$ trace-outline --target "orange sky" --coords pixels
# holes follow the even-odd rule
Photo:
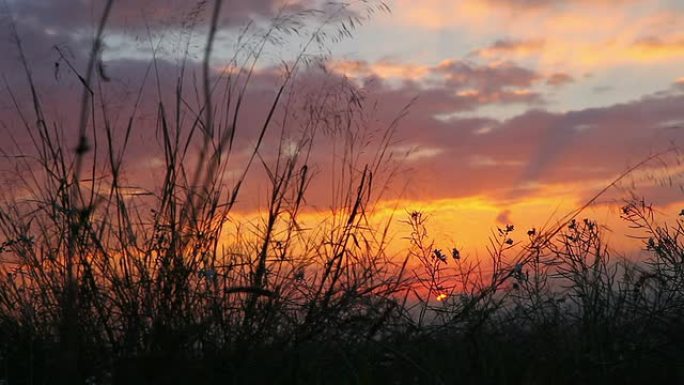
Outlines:
[[[369,107],[366,156],[377,150],[377,136],[407,104],[412,104],[387,146],[394,158],[385,171],[396,171],[380,201],[375,219],[381,220],[396,208],[395,216],[418,209],[430,215],[431,230],[440,245],[453,244],[474,255],[480,255],[493,227],[511,222],[522,229],[541,226],[587,201],[626,169],[651,154],[680,146],[684,131],[684,6],[680,1],[500,0],[388,0],[392,13],[377,12],[348,39],[330,45],[326,76],[314,67],[301,70],[296,83],[301,97],[344,84],[365,96]],[[173,95],[183,28],[195,3],[173,0],[119,1],[106,34],[102,59],[112,80],[105,95],[116,108],[115,126],[125,125],[132,89],[139,84],[150,62],[150,40],[156,45],[165,95]],[[79,93],[78,82],[67,71],[55,72],[54,63],[60,60],[53,47],[60,47],[77,66],[85,60],[85,45],[98,10],[98,3],[69,0],[43,2],[36,0],[8,0],[8,7],[16,22],[49,114],[59,127],[68,127],[77,107],[72,96]],[[616,250],[635,249],[634,243],[626,240],[617,208],[632,190],[656,204],[665,217],[674,218],[682,206],[681,169],[677,153],[668,153],[609,192],[600,202],[613,204],[589,209],[583,216],[593,217],[613,229]],[[273,63],[290,62],[302,41],[292,36],[260,61],[245,103],[244,134],[238,138],[235,165],[227,172],[228,183],[237,176],[259,125],[252,117],[264,115],[263,101],[272,96],[279,77]],[[273,16],[285,4],[291,9],[321,5],[319,1],[236,0],[221,20],[217,52],[211,66],[218,72],[226,68],[234,46],[236,31],[250,19],[263,20]],[[310,156],[316,177],[310,190],[310,222],[315,223],[335,205],[330,201],[331,171],[342,152],[332,144],[342,139],[319,136]],[[155,102],[140,107],[128,175],[133,184],[161,171],[160,153],[153,151]],[[266,180],[263,172],[255,172],[238,209],[244,215],[264,205]],[[29,100],[15,54],[0,58],[0,70],[21,102]],[[0,119],[5,137],[16,136],[19,143],[27,143],[16,128],[19,120],[6,91],[0,99]],[[190,72],[199,70],[203,42],[199,37],[190,44]],[[268,138],[260,156],[273,161],[278,138]],[[401,245],[403,227],[396,223],[394,236]],[[198,17],[197,28],[202,32],[206,18]],[[284,130],[296,140],[297,127]],[[11,43],[2,41],[4,51],[11,52]],[[188,90],[188,101],[196,96]]]

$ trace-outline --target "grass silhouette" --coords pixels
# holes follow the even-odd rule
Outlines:
[[[412,384],[681,383],[684,379],[684,332],[681,321],[684,308],[684,223],[658,225],[648,204],[635,198],[625,204],[622,217],[643,232],[650,259],[643,261],[612,260],[599,224],[579,216],[616,182],[663,154],[657,154],[625,172],[582,207],[547,228],[529,229],[524,242],[513,240],[522,231],[509,224],[491,238],[488,265],[461,254],[458,249],[442,252],[429,237],[427,215],[416,211],[406,215],[410,247],[400,259],[388,253],[388,227],[370,225],[374,207],[392,176],[390,144],[404,109],[379,133],[368,124],[373,108],[349,80],[331,80],[330,86],[304,93],[297,74],[323,59],[310,53],[347,36],[372,13],[389,11],[383,2],[361,1],[360,13],[343,4],[326,13],[303,11],[279,13],[265,30],[250,26],[242,32],[224,70],[217,76],[212,61],[223,1],[202,2],[210,18],[199,77],[189,73],[189,40],[177,70],[178,78],[172,98],[165,91],[161,60],[152,58],[147,76],[131,100],[131,114],[121,123],[109,109],[104,90],[112,80],[102,62],[103,36],[114,1],[106,2],[83,73],[58,49],[60,57],[80,84],[81,98],[75,141],[47,116],[17,29],[13,33],[32,100],[30,117],[10,87],[6,87],[31,145],[4,150],[5,160],[20,171],[9,184],[21,194],[4,195],[0,212],[1,253],[0,308],[0,379],[8,384],[281,383],[318,384]],[[156,134],[165,169],[152,188],[131,187],[126,172],[135,166],[127,162],[143,105],[154,106]],[[299,219],[308,207],[308,189],[316,177],[312,149],[321,137],[341,144],[338,159],[328,172],[333,175],[332,215],[314,229],[305,229]],[[276,92],[263,100],[263,114],[246,116],[246,103],[261,59],[291,35],[303,36],[304,43],[294,59],[279,67]],[[261,221],[249,231],[231,225],[239,199],[257,167],[266,177],[266,206]],[[242,134],[252,135],[252,145],[236,144]],[[297,120],[296,135],[286,129],[288,119]],[[316,28],[304,28],[312,18]]]

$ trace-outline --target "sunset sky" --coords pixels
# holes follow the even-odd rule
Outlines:
[[[494,226],[511,223],[524,227],[539,226],[581,204],[611,182],[617,175],[652,154],[681,145],[684,138],[684,2],[680,0],[388,0],[391,13],[379,12],[355,30],[352,37],[332,45],[326,68],[333,76],[346,77],[378,105],[378,121],[388,122],[410,103],[407,115],[401,120],[390,148],[402,161],[381,206],[400,212],[420,210],[430,213],[435,236],[476,254]],[[58,46],[77,66],[83,63],[103,2],[84,0],[9,0],[0,7],[1,42],[0,71],[20,101],[30,100],[10,32],[13,19],[42,94],[57,122],[67,127],[78,104],[66,94],[78,95],[79,86],[62,61],[60,73],[55,68]],[[149,36],[160,42],[160,67],[173,64],[183,21],[196,6],[196,1],[164,0],[117,0],[106,34],[102,58],[113,84],[112,103],[124,105],[150,64]],[[680,183],[682,167],[671,153],[627,178],[600,203],[619,202],[634,186],[636,193],[657,204],[664,215],[677,215],[683,198]],[[285,3],[279,0],[226,0],[214,62],[218,72],[223,59],[230,57],[232,40],[249,18],[262,21],[274,16]],[[302,43],[286,42],[257,68],[255,95],[268,94],[273,65]],[[13,102],[4,88],[0,102],[0,127],[5,145],[13,134],[22,143]],[[155,172],[155,156],[147,152],[148,133],[141,132],[131,152],[139,175]],[[622,230],[617,208],[594,207],[584,214]],[[292,1],[286,3],[289,10],[320,6],[316,0]],[[199,68],[202,38],[191,46],[192,63]],[[300,75],[310,87],[319,84],[316,73]],[[313,148],[313,158],[324,158],[329,150]],[[141,112],[141,118],[154,116],[154,109]],[[322,190],[327,182],[311,186]]]

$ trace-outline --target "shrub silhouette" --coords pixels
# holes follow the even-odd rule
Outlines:
[[[310,53],[346,36],[371,13],[389,10],[382,2],[362,1],[354,14],[342,3],[327,13],[304,11],[278,14],[266,29],[245,28],[223,72],[216,76],[211,62],[223,1],[203,2],[210,17],[199,78],[188,69],[189,47],[180,60],[173,97],[165,93],[161,61],[155,57],[123,123],[115,119],[103,90],[113,79],[102,61],[103,37],[114,1],[108,0],[82,73],[58,47],[60,61],[80,83],[81,94],[77,131],[72,139],[47,116],[17,29],[13,33],[32,100],[30,119],[16,106],[31,146],[11,148],[5,160],[19,171],[7,185],[21,193],[5,196],[0,209],[2,276],[0,283],[0,378],[7,383],[398,383],[673,383],[682,382],[683,222],[668,226],[656,224],[650,207],[636,198],[623,206],[623,217],[643,232],[651,258],[645,262],[612,261],[599,224],[579,217],[592,200],[550,228],[520,230],[509,224],[492,237],[489,262],[474,260],[451,245],[440,250],[428,235],[428,215],[413,211],[406,217],[410,248],[399,258],[388,253],[388,225],[373,225],[372,210],[394,171],[389,148],[404,109],[379,133],[369,125],[373,104],[348,81],[330,76],[325,87],[308,92],[296,75],[326,58]],[[126,173],[134,167],[127,159],[143,106],[154,107],[156,120],[144,124],[156,127],[164,171],[155,186],[131,187]],[[307,229],[301,219],[308,207],[308,188],[317,176],[311,155],[321,138],[342,143],[338,162],[331,166],[333,193],[329,218]],[[293,34],[304,38],[303,49],[278,70],[278,86],[262,106],[263,114],[245,116],[258,64],[265,54]],[[268,180],[266,207],[257,223],[241,223],[235,208],[256,168]],[[245,148],[240,135],[253,139],[240,163],[235,160]],[[288,120],[296,120],[299,130],[288,130]],[[194,12],[184,24],[195,29]]]

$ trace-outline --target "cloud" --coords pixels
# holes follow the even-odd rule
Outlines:
[[[517,160],[498,160],[490,156],[484,156],[475,154],[470,157],[469,165],[473,168],[503,167],[520,167],[525,165],[525,163],[521,161]]]
[[[496,218],[496,222],[501,225],[509,225],[513,223],[511,219],[511,210],[504,210],[500,212],[499,213]]]
[[[676,129],[684,119],[684,97],[677,88],[627,103],[563,112],[544,111],[541,104],[506,121],[476,114],[483,105],[513,103],[528,105],[540,102],[541,94],[525,93],[528,88],[546,82],[549,78],[510,63],[490,65],[467,62],[446,62],[426,67],[424,77],[436,77],[440,80],[427,87],[409,79],[396,85],[370,71],[361,84],[345,82],[343,75],[335,71],[324,74],[311,68],[298,75],[296,90],[303,100],[320,100],[313,96],[322,91],[336,92],[342,84],[367,97],[364,102],[373,107],[377,117],[369,131],[381,130],[380,122],[392,121],[402,107],[411,104],[408,115],[401,120],[397,137],[405,142],[391,149],[416,172],[403,174],[416,179],[407,192],[421,198],[432,199],[484,195],[511,198],[518,194],[533,194],[535,189],[520,190],[519,186],[584,183],[589,180],[603,180],[624,169],[626,165],[684,138],[684,130]],[[81,90],[73,75],[65,73],[56,80],[50,66],[34,72],[41,87],[40,95],[57,124],[69,127],[70,117],[76,116],[77,106],[72,102]],[[136,60],[119,60],[107,63],[108,74],[114,80],[107,84],[113,114],[123,117],[128,116],[135,91],[141,84],[149,62]],[[260,120],[252,117],[264,116],[264,101],[272,97],[279,78],[276,71],[265,70],[255,73],[254,86],[245,99],[242,128],[236,140],[239,146],[248,148]],[[144,105],[140,109],[134,133],[142,142],[155,140],[156,96],[153,78],[149,78]],[[173,97],[178,70],[173,63],[159,62],[162,94]],[[330,154],[326,146],[315,147],[312,158],[324,166]],[[130,150],[132,158],[158,157],[145,148],[135,145]],[[475,111],[473,117],[437,118],[460,111]],[[341,99],[331,99],[326,108],[339,109],[345,102]],[[7,116],[12,111],[4,111],[1,118],[10,129],[18,129]],[[31,101],[26,89],[17,88],[20,100]],[[200,69],[194,64],[187,69],[189,76]],[[436,180],[439,188],[426,189],[419,186],[434,185]],[[372,68],[371,64],[360,62],[362,68]],[[316,187],[322,192],[326,186]]]
[[[483,0],[487,3],[499,7],[505,7],[517,9],[529,9],[552,8],[562,6],[571,6],[577,4],[602,5],[600,4],[615,5],[621,5],[642,1],[640,0]]]
[[[526,88],[532,86],[534,82],[539,79],[539,75],[532,70],[517,65],[509,62],[497,63],[485,65],[478,65],[463,61],[451,60],[447,60],[435,67],[434,72],[443,75],[448,85],[458,87],[464,87],[471,86],[478,90],[491,91],[503,90],[506,87],[511,87]]]
[[[684,129],[678,128],[684,120],[684,94],[672,89],[625,103],[561,112],[533,109],[502,121],[484,117],[440,119],[434,117],[454,109],[456,97],[440,90],[422,93],[410,110],[410,114],[402,122],[399,137],[410,138],[412,145],[422,148],[440,148],[441,152],[421,160],[419,171],[412,175],[413,182],[407,191],[410,197],[416,199],[442,199],[484,195],[500,199],[521,199],[525,196],[539,194],[548,186],[561,185],[580,190],[595,190],[628,167],[652,154],[684,141]],[[409,101],[416,91],[415,86],[408,85],[398,88],[377,87],[367,91],[389,106],[400,106]],[[436,180],[440,188],[425,190],[417,186],[435,185]]]
[[[389,192],[417,200],[460,199],[483,196],[491,201],[518,201],[551,193],[588,194],[605,184],[612,177],[649,154],[684,139],[684,131],[675,122],[684,122],[684,95],[673,91],[611,106],[563,112],[552,112],[534,109],[502,121],[485,117],[459,118],[441,121],[434,116],[461,108],[477,108],[478,100],[456,95],[446,87],[424,90],[411,81],[397,87],[377,78],[359,87],[334,73],[324,74],[312,68],[299,74],[296,87],[303,100],[322,91],[334,92],[343,84],[366,96],[364,102],[377,113],[368,129],[369,134],[383,129],[381,123],[393,120],[399,110],[420,93],[419,99],[411,106],[396,135],[402,142],[390,149],[402,161],[405,172],[398,174],[395,186],[408,186]],[[143,175],[147,180],[163,171],[158,164],[161,155],[153,150],[158,139],[153,123],[156,118],[156,95],[151,90],[135,124],[133,136],[135,141],[129,150],[128,165],[137,165],[127,176],[132,186]],[[255,73],[255,81],[260,87],[251,90],[245,99],[245,110],[235,148],[249,149],[260,120],[253,117],[264,116],[264,101],[272,97],[278,79],[270,72]],[[147,63],[129,60],[113,62],[109,65],[112,78],[123,83],[108,84],[119,92],[110,93],[111,98],[120,102],[111,105],[114,114],[126,117],[131,107],[131,85],[139,85]],[[334,158],[330,145],[335,139],[323,134],[310,155],[319,179],[311,184],[311,202],[324,202],[329,195],[329,173],[325,173]],[[56,121],[68,127],[68,118],[76,109],[66,91],[79,92],[75,81],[70,87],[61,82],[59,87],[49,88],[54,94],[42,92],[43,97],[64,119]],[[174,90],[176,69],[171,63],[161,63],[162,90]],[[255,199],[265,180],[256,173],[245,188],[252,193],[245,195]],[[277,139],[268,137],[262,156],[268,161],[277,147]],[[523,82],[503,76],[487,87]],[[344,105],[341,99],[330,100],[326,108],[339,108]],[[243,156],[236,151],[234,168],[239,171]],[[658,192],[658,201],[666,201],[673,193]],[[294,133],[300,121],[295,120],[289,130]],[[246,198],[241,207],[257,204]],[[0,121],[9,122],[3,111]],[[372,155],[373,146],[363,150]],[[19,127],[6,124],[11,130]],[[53,81],[47,75],[44,82]],[[295,103],[290,108],[297,109],[299,105]]]
[[[378,77],[382,79],[390,79],[392,78],[404,80],[421,80],[430,74],[432,70],[429,66],[407,63],[402,63],[385,59],[374,62],[370,62],[363,60],[334,60],[328,63],[328,69],[334,72],[357,78]]]
[[[473,52],[473,55],[484,57],[497,57],[514,54],[517,55],[528,55],[538,53],[543,50],[546,44],[543,39],[516,40],[516,39],[505,38],[503,39],[498,39],[491,44],[483,48],[481,48]]]
[[[327,44],[345,37],[339,28],[344,20],[346,31],[354,30],[350,23],[357,27],[372,17],[365,12],[378,5],[376,1],[360,2],[355,5],[335,1],[323,3],[317,0],[237,0],[224,2],[218,21],[212,56],[213,60],[230,60],[236,52],[241,52],[243,57],[235,58],[239,61],[251,53],[260,51],[259,45],[266,40],[265,50],[269,55],[262,55],[261,63],[270,60],[269,64],[291,59],[314,33],[318,33],[319,44],[309,44],[308,53],[312,55],[326,53]],[[179,62],[183,60],[199,61],[203,58],[209,24],[214,4],[213,0],[151,0],[147,1],[129,0],[114,1],[103,33],[102,60],[124,60],[128,59],[147,60],[155,59]],[[16,52],[13,29],[16,28],[29,62],[40,65],[53,64],[56,59],[55,47],[60,48],[76,68],[83,68],[79,60],[86,61],[94,35],[107,1],[79,0],[9,0],[8,4],[0,10],[0,48],[5,52]],[[17,55],[8,60],[3,56],[0,61],[14,61]],[[7,67],[0,69],[6,73]]]
[[[544,102],[544,96],[533,87],[542,81],[543,77],[533,71],[509,62],[483,64],[464,60],[446,60],[433,66],[408,64],[384,60],[377,62],[369,62],[361,60],[333,61],[327,66],[330,71],[365,82],[375,82],[379,87],[374,91],[385,93],[394,88],[400,88],[407,92],[414,92],[419,99],[430,100],[434,112],[452,113],[458,111],[472,110],[486,105],[507,104],[540,104]]]
[[[564,73],[555,73],[551,75],[550,75],[546,81],[547,84],[551,86],[557,87],[574,82],[575,80],[571,75]]]
[[[4,7],[0,24],[0,35],[7,37],[0,40],[0,50],[12,53],[1,70],[6,73],[16,66],[17,51],[13,37],[12,22],[16,28],[29,61],[35,66],[50,66],[59,58],[54,48],[58,46],[73,63],[75,68],[81,68],[79,60],[85,60],[92,44],[93,35],[104,9],[105,1],[79,0],[12,0]],[[146,60],[151,58],[151,45],[158,45],[158,55],[163,57],[164,49],[180,49],[189,38],[191,29],[199,29],[198,35],[204,34],[212,3],[208,1],[154,0],[145,1],[129,0],[114,1],[104,34],[104,54],[111,56],[114,51],[125,51],[124,55],[119,54],[118,58],[128,58],[144,51]],[[276,9],[279,0],[231,1],[229,13],[231,22],[241,24],[254,15],[271,16]],[[160,45],[160,41],[169,42],[166,46]],[[231,25],[224,21],[221,26]]]
[[[433,66],[399,62],[384,59],[379,61],[371,62],[364,60],[335,60],[328,64],[328,69],[346,76],[358,78],[376,77],[385,80],[414,81],[423,81],[428,85],[443,84],[458,89],[474,89],[480,91],[500,90],[507,87],[527,88],[531,86],[542,77],[530,69],[518,65],[512,62],[504,62],[478,63],[474,61],[451,59],[445,60]]]
[[[434,147],[426,147],[414,146],[400,145],[389,148],[390,151],[401,159],[407,162],[414,162],[422,160],[426,160],[437,156],[444,151],[442,148]]]
[[[652,61],[672,59],[676,59],[684,57],[684,37],[678,37],[672,36],[665,38],[654,36],[637,38],[630,47],[631,56],[637,59]]]
[[[213,2],[205,0],[188,1],[184,0],[116,0],[113,5],[108,26],[113,29],[128,30],[144,30],[150,26],[183,24],[196,22],[200,24],[208,22],[208,14],[212,11]],[[38,26],[55,31],[71,32],[83,28],[90,29],[96,25],[104,9],[105,1],[81,0],[9,0],[9,10],[18,23]],[[234,0],[226,3],[223,14],[226,22],[240,23],[254,16],[272,16],[283,7],[297,8],[305,3],[301,1],[263,0]]]
[[[536,70],[543,73],[564,72],[577,76],[587,72],[627,65],[640,66],[665,63],[676,61],[683,64],[681,27],[684,23],[684,9],[678,6],[638,0],[610,1],[573,0],[567,1],[543,0],[476,0],[464,2],[456,2],[445,0],[428,0],[417,2],[398,0],[393,21],[396,28],[410,28],[439,36],[448,33],[458,37],[457,41],[460,48],[471,47],[471,54],[483,58],[533,63]]]

